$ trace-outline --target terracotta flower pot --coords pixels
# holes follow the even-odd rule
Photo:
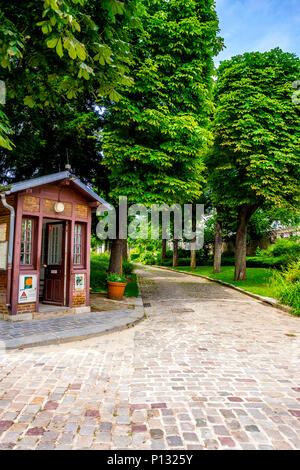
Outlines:
[[[114,300],[122,300],[122,299],[126,285],[128,284],[126,283],[121,283],[117,282],[107,281],[108,291],[108,298]]]

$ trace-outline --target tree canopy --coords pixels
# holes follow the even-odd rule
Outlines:
[[[0,13],[0,65],[1,71],[0,78],[5,82],[7,93],[7,101],[13,100],[31,108],[60,108],[69,100],[88,94],[93,94],[95,101],[103,95],[115,100],[119,97],[117,90],[118,86],[130,83],[128,68],[130,61],[130,54],[124,27],[127,23],[134,23],[138,20],[135,15],[139,0],[104,0],[100,2],[96,0],[29,0],[22,0],[16,3],[2,2]],[[2,107],[0,118],[0,145],[8,149],[12,148],[9,123]]]
[[[283,52],[278,48],[266,53],[247,53],[222,62],[217,72],[216,97],[216,112],[214,128],[215,136],[214,152],[207,158],[213,199],[216,205],[220,203],[230,208],[235,208],[245,204],[259,206],[266,203],[275,207],[288,207],[295,210],[299,203],[299,180],[300,174],[299,145],[300,122],[299,109],[292,101],[293,90],[292,85],[299,75],[300,61],[295,55]]]
[[[285,53],[278,48],[266,53],[247,53],[222,62],[217,72],[216,95],[216,113],[214,123],[215,142],[213,152],[209,154],[207,161],[213,203],[222,211],[233,210],[238,214],[238,223],[236,249],[236,280],[244,279],[246,275],[246,251],[247,225],[251,217],[259,207],[280,209],[285,208],[296,212],[299,207],[299,182],[300,176],[299,143],[300,122],[299,109],[292,101],[293,90],[292,85],[299,75],[300,60],[293,54]]]
[[[109,170],[112,190],[110,196],[115,199],[121,194],[126,195],[134,202],[155,203],[164,203],[185,202],[197,199],[200,195],[203,184],[203,155],[212,141],[212,135],[208,128],[213,109],[212,93],[213,57],[222,49],[222,41],[218,36],[218,21],[213,1],[185,0],[156,1],[144,0],[145,10],[141,20],[143,31],[137,32],[135,28],[129,31],[130,42],[134,45],[132,52],[134,63],[131,74],[134,81],[132,85],[121,91],[122,99],[109,110],[103,136],[104,163]]]

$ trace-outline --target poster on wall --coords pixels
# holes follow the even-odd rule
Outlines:
[[[76,274],[75,277],[75,290],[84,290],[84,274]]]
[[[34,302],[36,302],[37,296],[37,275],[20,275],[19,280],[19,303]]]

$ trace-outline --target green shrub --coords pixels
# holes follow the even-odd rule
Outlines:
[[[160,265],[167,267],[171,267],[173,263],[173,260],[171,259],[166,259],[160,263],[162,264]]]
[[[286,266],[287,266],[288,262],[288,260],[286,256],[269,257],[265,256],[257,256],[255,257],[247,257],[247,267],[257,267],[270,268],[281,269]]]
[[[149,265],[155,265],[156,263],[156,259],[154,255],[150,253],[146,253],[142,255],[141,255],[139,259],[142,264]]]
[[[275,272],[272,281],[272,285],[275,287],[276,295],[282,303],[291,306],[293,314],[300,316],[300,257],[298,260],[290,264],[284,271],[280,272]]]
[[[179,258],[178,263],[179,266],[190,266],[190,263],[191,261],[189,257],[185,257],[187,258]]]
[[[92,289],[101,289],[106,290],[107,270],[108,272],[109,265],[110,253],[105,253],[97,255],[92,253],[91,258],[90,285]],[[133,264],[128,261],[123,261],[123,272],[124,276],[128,276],[132,274],[134,268]]]
[[[104,254],[96,255],[92,253],[91,258],[90,284],[92,288],[102,289],[106,289],[106,280],[109,263],[109,257]]]
[[[167,248],[165,255],[165,259],[172,259],[173,257],[173,251],[168,249]]]
[[[133,260],[138,260],[138,259],[140,255],[141,254],[136,253],[132,253],[130,256],[130,260],[135,261]]]
[[[300,255],[300,239],[297,237],[290,238],[277,239],[275,243],[270,245],[267,249],[262,251],[262,255],[268,257],[281,257],[285,256],[290,261],[288,262],[296,261]]]
[[[107,276],[107,281],[109,281],[119,283],[124,283],[126,282],[126,278],[123,276],[121,276],[117,273],[112,273]]]
[[[229,256],[226,256],[222,255],[221,264],[223,266],[230,266],[235,265],[235,259],[233,255],[233,257]],[[211,264],[212,266],[213,264],[213,259]]]
[[[223,257],[226,258],[234,258],[235,254],[234,251],[230,250],[225,250],[222,254],[222,259]]]
[[[134,269],[134,265],[129,261],[123,261],[122,266],[124,275],[131,275]]]

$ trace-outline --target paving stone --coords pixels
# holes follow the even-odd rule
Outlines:
[[[143,298],[151,304],[147,312],[148,319],[133,328],[88,340],[16,351],[0,351],[0,449],[140,449],[160,450],[177,449],[193,450],[202,449],[300,450],[300,426],[299,365],[297,359],[300,353],[300,324],[299,319],[280,312],[240,293],[202,279],[173,272],[145,268],[139,270]],[[106,320],[100,313],[69,319],[41,320],[18,325],[3,325],[5,331],[20,345],[24,328],[29,336],[51,334],[51,330],[56,329],[57,338],[74,334],[77,328],[90,333],[94,327],[101,329]],[[124,310],[110,313],[109,325],[115,325],[129,314]],[[0,320],[0,341],[3,329]],[[287,337],[291,331],[296,337]]]
[[[14,423],[13,421],[9,420],[2,420],[4,421],[0,421],[0,431],[5,431],[11,427]]]
[[[118,416],[116,420],[116,423],[119,424],[130,424],[130,418],[126,416]]]
[[[207,421],[203,419],[198,418],[197,420],[196,418],[196,426],[199,427],[205,427],[207,425]]]
[[[246,431],[251,432],[258,432],[260,431],[258,427],[254,425],[249,425],[245,427]]]
[[[110,431],[112,427],[112,423],[108,422],[101,422],[99,428],[100,431]]]
[[[159,429],[150,429],[150,434],[153,440],[154,439],[162,439],[164,437],[164,433],[163,430]]]
[[[167,441],[170,447],[178,447],[183,445],[183,443],[180,437],[178,436],[167,436]]]
[[[188,432],[184,432],[183,435],[184,441],[198,441],[198,438],[196,434],[194,433]]]
[[[161,440],[154,439],[156,440],[152,440],[151,445],[151,449],[154,450],[164,450],[166,449],[166,445],[164,441],[164,440],[159,439]]]
[[[135,433],[145,432],[147,430],[147,426],[145,425],[132,425],[132,432]]]

